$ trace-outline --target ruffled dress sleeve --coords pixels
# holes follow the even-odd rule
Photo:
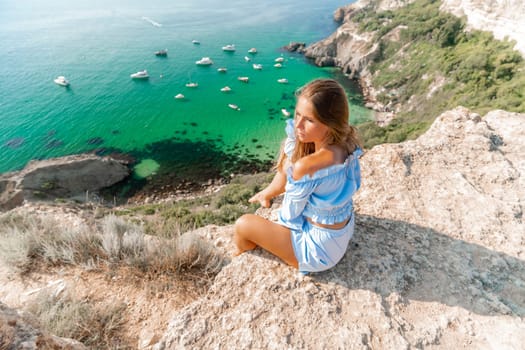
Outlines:
[[[285,170],[287,174],[287,183],[285,189],[285,194],[279,215],[279,221],[286,226],[292,228],[301,228],[303,219],[301,215],[309,197],[313,190],[313,187],[305,186],[293,180],[292,176],[292,167],[290,167]],[[285,132],[287,137],[284,143],[284,152],[289,159],[291,159],[295,146],[296,140],[294,126],[294,120],[291,118],[286,120]]]
[[[294,120],[292,119],[288,119],[286,120],[286,124],[285,131],[287,136],[284,145],[284,152],[288,158],[289,159],[291,159],[295,146],[296,141],[294,129]]]
[[[308,200],[315,188],[315,181],[305,181],[303,180],[295,181],[292,176],[292,168],[287,169],[287,183],[285,187],[285,194],[279,214],[279,222],[290,228],[299,229],[303,227],[304,219],[303,212]]]

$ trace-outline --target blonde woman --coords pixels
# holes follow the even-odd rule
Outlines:
[[[361,145],[355,128],[348,123],[349,109],[347,98],[343,87],[333,79],[317,79],[304,86],[300,91],[297,99],[294,118],[287,121],[286,131],[287,137],[283,145],[273,180],[267,187],[252,197],[249,202],[258,202],[264,207],[269,207],[273,198],[284,192],[284,196],[277,223],[253,214],[246,214],[239,218],[235,225],[235,241],[239,254],[253,249],[259,246],[274,254],[290,265],[305,273],[327,270],[339,262],[345,253],[348,243],[354,232],[354,219],[352,196],[360,188],[361,177],[358,157],[362,154]]]

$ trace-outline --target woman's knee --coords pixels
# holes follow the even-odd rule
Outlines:
[[[252,214],[244,214],[236,220],[235,225],[235,232],[239,234],[246,230],[251,224],[252,220],[253,222],[252,216],[255,216]]]

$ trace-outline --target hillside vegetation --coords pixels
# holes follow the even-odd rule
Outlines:
[[[386,142],[400,142],[407,139],[414,139],[425,131],[437,115],[449,109],[462,105],[482,115],[492,109],[501,109],[513,112],[525,112],[525,64],[521,55],[518,51],[513,50],[514,42],[496,40],[491,33],[475,30],[465,31],[465,21],[450,14],[439,11],[440,1],[418,0],[408,6],[392,11],[377,12],[370,8],[354,13],[352,20],[358,23],[362,31],[374,32],[376,39],[380,44],[380,53],[370,66],[373,77],[372,85],[379,91],[378,100],[386,105],[401,106],[395,120],[387,127],[381,128],[370,122],[359,126],[367,147]],[[400,35],[393,35],[397,30]]]

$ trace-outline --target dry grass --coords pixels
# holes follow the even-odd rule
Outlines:
[[[66,225],[61,225],[56,221],[50,218],[31,215],[13,215],[8,213],[0,217],[0,258],[12,269],[22,274],[28,273],[41,266],[78,265],[93,266],[102,258],[100,250],[100,238],[98,234],[90,230],[87,226],[75,227],[70,227]]]
[[[162,238],[170,235],[165,234],[154,237],[145,234],[142,226],[127,221],[114,215],[105,216],[93,228],[86,225],[75,227],[60,225],[57,221],[32,215],[17,215],[5,214],[0,217],[0,258],[17,273],[24,274],[48,267],[68,265],[90,268],[110,268],[115,270],[124,266],[133,268],[138,272],[159,274],[168,273],[182,273],[189,269],[208,275],[216,273],[222,265],[222,259],[213,246],[196,235],[191,233],[177,235],[173,238]]]
[[[27,310],[37,317],[42,328],[51,333],[58,336],[75,339],[81,342],[90,348],[97,349],[124,349],[130,347],[122,340],[121,333],[124,322],[123,316],[126,306],[122,303],[108,303],[104,305],[94,305],[86,300],[75,300],[71,296],[67,295],[57,297],[46,294],[40,294],[37,299],[27,306]]]
[[[206,288],[224,263],[223,257],[213,245],[191,232],[173,236],[173,232],[159,232],[158,236],[145,235],[143,226],[113,215],[108,215],[95,221],[90,225],[69,225],[50,218],[32,214],[20,214],[6,213],[0,215],[0,259],[16,273],[22,276],[37,272],[48,272],[56,267],[67,266],[101,272],[103,276],[120,276],[122,281],[146,281],[147,288],[155,289],[162,288],[155,283],[175,279],[195,281],[195,288]],[[130,349],[129,340],[122,337],[125,315],[131,312],[122,302],[113,303],[77,300],[69,296],[56,297],[48,295],[40,295],[27,309],[38,318],[42,328],[55,335],[76,339],[90,348],[97,349]]]

